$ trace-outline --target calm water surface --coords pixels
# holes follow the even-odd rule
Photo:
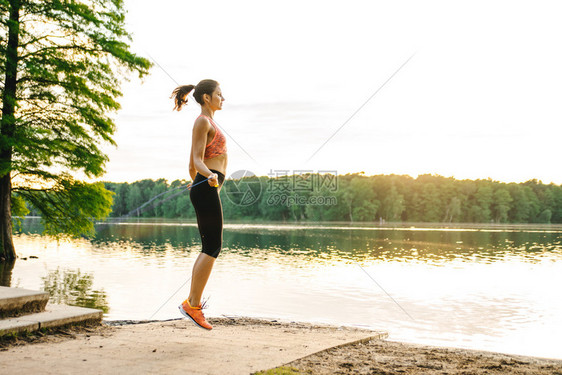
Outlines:
[[[209,298],[208,316],[250,316],[368,327],[388,331],[392,340],[478,349],[555,358],[562,358],[562,347],[559,343],[562,332],[562,228],[548,227],[528,230],[510,229],[381,228],[376,226],[245,224],[225,224],[224,247],[207,286],[205,296]],[[106,312],[105,319],[160,319],[179,318],[177,306],[187,295],[192,264],[201,249],[196,223],[166,222],[143,222],[98,225],[98,238],[58,242],[39,235],[33,221],[28,221],[24,233],[16,235],[15,242],[20,258],[11,271],[3,270],[2,283],[17,287],[48,290],[55,301],[101,308]],[[177,291],[176,295],[165,303]]]

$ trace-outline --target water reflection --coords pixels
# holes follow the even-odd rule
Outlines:
[[[545,260],[554,261],[562,259],[562,231],[543,231],[535,229],[531,231],[463,229],[448,230],[409,228],[387,228],[362,226],[304,225],[226,224],[225,229],[222,256],[239,256],[256,266],[268,262],[282,263],[294,268],[312,267],[350,263],[356,261],[363,265],[384,262],[395,262],[436,266],[446,266],[461,263],[470,264],[514,261],[538,264]],[[128,259],[157,259],[155,265],[161,268],[170,262],[178,264],[200,252],[200,238],[196,223],[181,221],[154,221],[145,219],[124,223],[97,225],[98,232],[95,238],[82,240],[83,244],[91,255],[105,257],[109,256],[124,261]],[[31,220],[26,220],[24,231],[31,234],[41,229]]]
[[[561,260],[562,232],[557,230],[519,230],[439,228],[400,228],[370,227],[366,225],[341,226],[310,224],[294,225],[226,224],[224,231],[223,253],[233,253],[249,257],[255,256],[256,249],[267,249],[268,253],[274,252],[282,256],[301,256],[301,261],[312,262],[319,258],[336,260],[422,262],[440,264],[460,260],[486,262],[513,256],[535,263],[544,256]],[[114,251],[125,249],[137,252],[138,256],[162,255],[167,251],[195,250],[200,247],[199,233],[195,222],[137,219],[130,219],[130,222],[97,225],[97,235],[89,241],[98,248]],[[41,227],[38,220],[27,219],[24,223],[24,233],[40,233]]]
[[[213,296],[209,316],[228,314],[366,326],[389,331],[392,339],[439,345],[453,345],[531,355],[562,357],[562,349],[556,344],[562,334],[562,295],[558,287],[562,282],[562,230],[487,229],[392,228],[363,226],[248,224],[225,224],[223,250],[205,292]],[[135,223],[101,224],[96,238],[57,242],[35,234],[20,234],[15,237],[19,256],[39,255],[39,260],[17,263],[12,273],[12,283],[33,289],[45,283],[40,277],[48,274],[59,285],[65,283],[63,269],[82,269],[85,275],[94,275],[111,305],[111,312],[105,315],[106,319],[148,319],[189,277],[193,263],[201,248],[196,223],[177,221],[160,222],[143,220]],[[155,319],[177,318],[177,303],[189,293],[187,285],[155,315]],[[409,319],[384,292],[352,262],[357,261],[416,321]],[[343,308],[333,310],[334,303]],[[62,290],[61,295],[73,294]]]
[[[420,231],[407,228],[402,230],[378,228],[372,231],[355,228],[327,229],[318,226],[310,227],[303,225],[296,228],[274,225],[250,226],[230,225],[226,224],[224,234],[223,253],[236,253],[243,256],[253,257],[256,249],[266,249],[279,255],[303,257],[305,261],[312,261],[316,258],[323,258],[347,260],[380,260],[430,262],[445,263],[452,260],[464,259],[488,262],[507,256],[518,256],[535,263],[543,252],[560,257],[562,246],[561,234],[557,232],[487,231],[474,230],[466,231]],[[108,225],[92,242],[99,245],[108,245],[113,242],[127,240],[135,243],[135,247],[145,253],[163,251],[167,248],[197,248],[200,244],[199,234],[195,223],[142,223],[134,225]]]
[[[93,290],[93,275],[89,274],[82,274],[79,269],[75,271],[69,270],[62,270],[58,269],[49,272],[46,277],[42,277],[43,283],[43,290],[48,292],[50,296],[49,302],[55,304],[64,304],[103,310],[105,313],[109,312],[109,305],[106,294],[103,289],[97,290]]]
[[[382,229],[371,231],[352,229],[328,230],[303,227],[298,230],[278,228],[269,231],[265,228],[230,228],[225,228],[225,251],[236,251],[251,257],[250,249],[267,249],[287,255],[300,255],[312,261],[316,257],[346,260],[377,260],[431,262],[445,263],[452,260],[465,259],[471,262],[476,259],[480,261],[491,261],[508,256],[522,257],[534,262],[540,258],[541,253],[546,253],[550,256],[560,257],[562,246],[559,233],[493,232],[467,231],[422,231]]]
[[[10,287],[11,285],[12,271],[14,267],[15,263],[15,261],[6,261],[4,262],[0,262],[0,286]]]

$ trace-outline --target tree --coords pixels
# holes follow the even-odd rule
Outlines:
[[[406,197],[407,201],[406,210],[406,221],[413,222],[418,222],[422,221],[423,210],[420,193],[414,190],[410,195]]]
[[[461,200],[457,197],[452,197],[449,203],[446,208],[446,211],[444,221],[449,223],[454,221],[456,220],[454,219],[459,217],[461,213]]]
[[[127,208],[127,200],[129,192],[130,185],[128,183],[124,183],[119,185],[116,189],[116,195],[114,199],[113,209],[112,216],[116,217],[120,217],[128,213]]]
[[[404,196],[397,191],[396,187],[393,184],[383,201],[381,210],[383,218],[388,221],[399,221],[403,211],[405,210],[405,203]]]
[[[145,200],[143,199],[141,190],[138,183],[134,183],[130,189],[126,198],[127,214],[129,213],[133,216],[141,216],[142,212],[140,211],[140,207]],[[137,212],[133,212],[133,210],[137,210]]]
[[[271,184],[263,192],[261,196],[261,200],[251,205],[257,204],[259,211],[264,218],[272,220],[281,220],[285,222],[289,217],[290,214],[287,205],[287,199],[291,194],[291,189],[279,189],[274,187],[277,182],[276,180],[270,179]],[[234,219],[243,219],[244,217],[241,209],[236,209],[234,210],[230,210],[230,217]],[[235,184],[233,187],[237,193],[238,189]],[[226,190],[228,193],[230,190]]]
[[[477,204],[473,208],[473,220],[476,222],[489,222],[491,219],[491,210],[490,208],[492,203],[493,195],[492,187],[486,184],[481,186],[480,186],[474,196],[474,198]]]
[[[534,222],[537,215],[538,215],[539,206],[537,196],[530,187],[516,184],[510,184],[511,189],[510,193],[514,200],[512,207],[509,213],[512,222],[520,223],[523,222]]]
[[[538,216],[537,221],[539,223],[545,223],[549,224],[551,222],[552,212],[550,209],[546,209],[541,212],[542,213]]]
[[[338,211],[337,203],[337,185],[333,187],[321,185],[313,190],[310,196],[314,198],[317,204],[309,204],[304,206],[304,212],[308,220],[315,221],[319,221],[342,220],[342,215],[333,211]]]
[[[348,200],[350,203],[351,210],[350,221],[375,221],[377,212],[381,202],[377,200],[369,179],[362,176],[353,178],[350,182],[348,191],[349,195]]]
[[[513,200],[508,191],[504,188],[500,188],[494,192],[493,197],[492,212],[493,210],[494,220],[498,223],[503,223],[507,222],[508,218],[508,213],[510,209],[510,205]]]
[[[552,215],[551,222],[556,223],[561,223],[562,221],[562,186],[559,186],[551,185],[551,188],[553,192],[553,202]]]
[[[116,144],[112,138],[116,127],[110,113],[120,108],[117,98],[122,95],[118,82],[129,73],[137,73],[140,78],[147,73],[151,65],[148,60],[130,52],[128,43],[132,39],[125,29],[123,0],[0,0],[0,74],[4,78],[1,84],[0,159],[0,256],[9,259],[16,258],[12,238],[11,206],[12,193],[16,192],[40,210],[46,228],[51,233],[64,233],[72,235],[93,233],[93,219],[105,217],[111,205],[111,195],[101,183],[87,184],[73,179],[73,174],[81,172],[90,178],[101,176],[108,158],[99,148],[103,143]]]
[[[439,192],[437,188],[433,182],[423,183],[422,190],[421,198],[422,216],[422,220],[429,222],[438,222],[442,216],[441,211],[441,201],[439,196]]]

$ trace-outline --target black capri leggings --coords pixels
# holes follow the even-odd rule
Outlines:
[[[209,169],[218,175],[219,187],[213,187],[209,185],[208,181],[203,182],[191,188],[190,193],[190,199],[196,212],[198,227],[202,243],[202,252],[217,259],[222,246],[223,217],[222,206],[218,189],[223,185],[225,178],[224,174],[214,169]],[[194,185],[206,179],[203,175],[197,173],[192,185]]]

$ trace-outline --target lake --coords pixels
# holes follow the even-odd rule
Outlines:
[[[440,228],[427,225],[386,226],[330,223],[302,224],[265,223],[261,224],[227,223],[224,230],[224,245],[203,296],[209,298],[206,316],[246,316],[367,327],[387,331],[391,340],[486,350],[562,359],[562,347],[559,343],[562,332],[562,226]],[[12,270],[6,269],[0,280],[15,287],[49,290],[52,301],[105,309],[105,320],[131,319],[135,320],[180,318],[177,305],[187,297],[192,264],[200,251],[200,237],[194,222],[143,220],[97,225],[97,238],[59,241],[39,235],[38,220],[27,218],[23,233],[16,235],[14,240],[19,258]]]

